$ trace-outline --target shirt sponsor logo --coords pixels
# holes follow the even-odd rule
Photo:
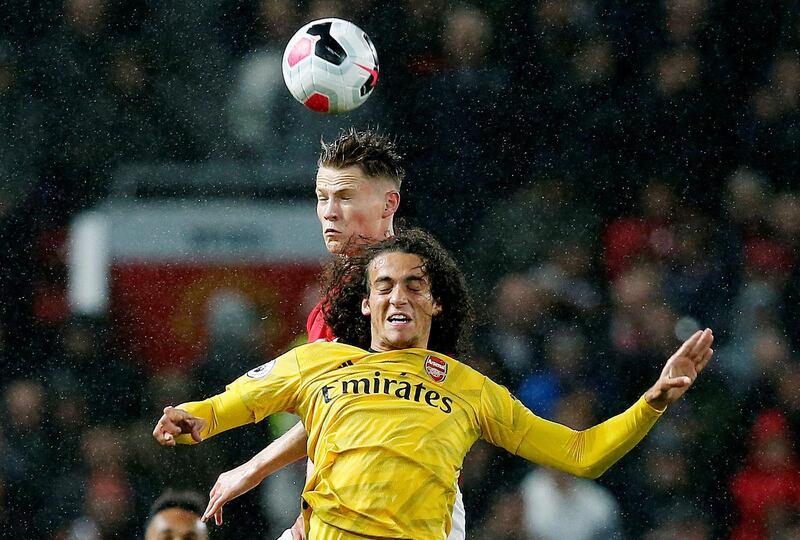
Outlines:
[[[262,365],[247,372],[247,376],[254,379],[261,379],[266,377],[273,370],[275,363],[274,359]]]
[[[425,359],[425,370],[435,382],[439,383],[445,380],[448,370],[448,365],[446,361],[442,360],[437,357],[429,355]]]
[[[423,403],[431,407],[436,408],[447,414],[452,412],[453,398],[443,395],[439,391],[427,387],[422,383],[413,384],[408,381],[391,378],[384,375],[377,370],[372,377],[365,377],[339,380],[321,387],[321,392],[323,399],[326,404],[343,395],[361,395],[380,394],[418,403]]]

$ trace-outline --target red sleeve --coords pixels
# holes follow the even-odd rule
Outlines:
[[[322,310],[322,302],[319,302],[313,309],[309,315],[307,321],[307,330],[308,342],[310,343],[321,340],[328,341],[332,341],[336,338],[333,335],[332,330],[325,322]]]

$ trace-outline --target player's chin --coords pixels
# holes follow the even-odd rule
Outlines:
[[[409,335],[408,333],[392,332],[387,332],[385,339],[386,342],[391,348],[396,350],[410,348],[418,348],[416,336]]]
[[[336,255],[342,254],[344,250],[344,243],[338,240],[330,239],[331,240],[326,239],[326,247],[329,253]]]

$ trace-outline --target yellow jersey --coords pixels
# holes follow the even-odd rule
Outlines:
[[[661,414],[642,399],[623,413],[588,430],[576,431],[536,416],[502,387],[463,363],[439,353],[419,348],[375,353],[340,343],[314,342],[296,348],[238,378],[223,393],[203,401],[184,404],[178,407],[207,421],[201,434],[204,439],[227,429],[260,420],[280,410],[299,414],[308,433],[308,455],[315,465],[314,474],[308,478],[302,496],[318,520],[360,535],[389,538],[444,539],[449,532],[457,480],[465,455],[479,437],[531,461],[582,476],[597,477],[642,439]],[[176,442],[192,444],[191,436],[182,434]]]

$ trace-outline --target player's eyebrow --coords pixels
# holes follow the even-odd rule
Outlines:
[[[317,187],[315,191],[317,195],[338,196],[342,196],[355,193],[358,189],[354,186],[343,186],[339,187],[330,188],[322,187],[324,188]]]
[[[406,284],[417,283],[427,283],[427,275],[423,274],[421,275],[408,275],[399,280]],[[388,276],[378,276],[374,281],[374,285],[378,286],[386,284],[391,284],[396,283],[394,279]]]
[[[410,274],[404,277],[404,281],[426,281],[428,276],[423,272],[424,273],[414,274]]]
[[[382,275],[384,276],[379,276],[375,278],[374,283],[376,285],[386,283],[392,283],[394,280],[390,277],[386,275]]]

